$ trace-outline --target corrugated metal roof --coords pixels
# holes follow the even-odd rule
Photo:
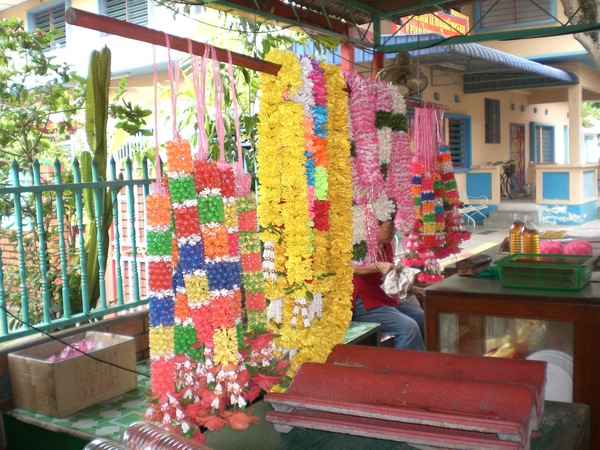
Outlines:
[[[580,81],[571,73],[477,44],[470,43],[435,47],[421,50],[417,52],[420,63],[433,69],[456,71],[463,74],[464,93],[471,93],[540,87],[545,87],[576,84]]]
[[[488,47],[474,43],[430,47],[410,52],[414,60],[418,60],[420,65],[428,67],[433,71],[452,72],[463,74],[464,93],[471,93],[570,85],[579,83],[578,78],[572,73],[510,54]],[[390,38],[395,43],[411,42],[417,40],[424,41],[441,37],[433,33],[418,35],[396,35]]]

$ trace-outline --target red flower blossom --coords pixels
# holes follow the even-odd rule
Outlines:
[[[223,418],[227,419],[230,426],[235,430],[243,430],[247,429],[250,424],[258,422],[258,418],[250,416],[250,414],[246,412],[238,411],[234,411],[228,412],[222,414]]]
[[[208,389],[205,389],[201,394],[201,400],[204,404],[209,405],[216,399],[219,397],[212,391]]]
[[[210,415],[200,416],[196,417],[196,422],[198,425],[206,427],[209,430],[214,431],[223,428],[226,422],[222,418],[218,416]]]
[[[270,389],[275,384],[280,381],[280,377],[278,376],[267,375],[259,373],[252,377],[251,381],[266,391]]]
[[[244,394],[244,398],[245,398],[247,402],[252,402],[261,394],[262,390],[259,386],[255,385],[251,385],[251,386],[248,391]]]
[[[283,359],[278,362],[278,363],[276,367],[277,372],[283,375],[287,372],[290,366],[291,362],[291,360],[287,359]]]

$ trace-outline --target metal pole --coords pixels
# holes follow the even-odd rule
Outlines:
[[[166,38],[168,35],[170,48],[189,53],[188,39],[168,34],[160,31],[74,8],[67,8],[65,15],[65,21],[69,24],[152,44],[166,47]],[[273,75],[277,75],[281,65],[262,60],[238,53],[231,52],[233,64],[253,70]],[[193,55],[203,56],[207,44],[191,41]],[[216,51],[216,59],[221,62],[228,62],[227,50],[218,47],[214,47]],[[405,98],[407,106],[422,107],[424,102],[419,99]],[[439,105],[443,110],[448,108]]]
[[[149,28],[74,8],[68,8],[65,13],[65,21],[70,24],[143,42],[166,47],[166,39],[168,36],[170,48],[189,53],[188,39],[172,35]],[[270,74],[277,75],[281,65],[237,53],[231,52],[233,64],[253,70]],[[203,56],[207,44],[191,41],[193,55]],[[228,62],[228,51],[218,47],[214,47],[216,51],[216,60],[223,62]]]

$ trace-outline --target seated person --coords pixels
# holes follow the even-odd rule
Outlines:
[[[375,261],[370,261],[360,266],[355,264],[353,280],[354,292],[353,321],[379,323],[381,332],[394,335],[395,341],[395,348],[406,349],[424,350],[424,312],[421,308],[403,300],[399,296],[393,297],[388,296],[380,286],[388,272],[398,269],[394,264],[394,251],[392,243],[395,236],[395,227],[392,219],[379,224],[378,254]]]

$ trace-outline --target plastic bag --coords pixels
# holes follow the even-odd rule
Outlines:
[[[412,286],[412,285],[417,274],[420,273],[420,270],[408,267],[401,267],[394,270],[391,270],[385,277],[381,287],[386,294],[391,297],[399,297],[403,300]]]

